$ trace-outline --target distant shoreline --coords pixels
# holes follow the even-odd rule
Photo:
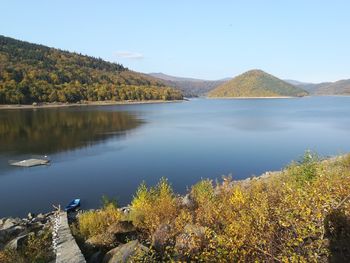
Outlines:
[[[302,97],[285,96],[281,96],[277,97],[206,97],[209,99],[233,99],[231,100],[238,99],[287,99],[300,98]],[[304,97],[306,97],[305,95]]]
[[[90,101],[79,103],[42,103],[37,105],[15,104],[6,104],[0,105],[0,110],[24,109],[31,109],[52,108],[70,107],[91,106],[101,106],[122,105],[126,105],[147,104],[152,104],[169,103],[173,103],[187,101],[185,100],[146,100],[144,101],[100,101],[88,102]]]
[[[314,94],[316,95],[309,95],[300,97],[290,96],[271,97],[206,97],[204,98],[211,99],[229,99],[233,100],[238,99],[236,100],[243,99],[295,99],[302,98],[319,97],[350,97],[350,95],[345,94],[343,95],[320,95]]]

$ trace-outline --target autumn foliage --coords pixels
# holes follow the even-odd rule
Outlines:
[[[349,259],[350,223],[350,155],[329,160],[322,161],[314,154],[307,152],[301,161],[293,163],[281,172],[269,177],[240,181],[234,181],[228,177],[218,184],[208,180],[204,180],[193,186],[186,197],[176,196],[167,180],[161,179],[157,186],[149,188],[144,184],[140,186],[131,205],[131,213],[127,217],[132,220],[140,233],[139,240],[151,248],[150,252],[137,257],[145,262],[160,261],[238,262],[337,262]],[[82,220],[80,224],[86,224]]]
[[[82,101],[100,101],[111,100],[115,101],[132,100],[167,100],[182,99],[182,95],[180,91],[174,89],[166,86],[163,82],[155,78],[129,70],[120,64],[108,62],[101,59],[79,54],[21,41],[6,37],[0,35],[0,104],[26,104],[36,102],[53,102],[70,103]]]

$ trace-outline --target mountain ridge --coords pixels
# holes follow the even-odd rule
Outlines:
[[[295,97],[304,96],[308,94],[305,90],[301,89],[259,69],[255,69],[243,73],[237,76],[229,81],[224,83],[208,93],[208,97]]]

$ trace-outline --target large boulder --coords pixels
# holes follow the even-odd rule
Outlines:
[[[5,230],[20,224],[21,222],[22,221],[18,218],[10,218],[6,219],[3,223],[1,227],[2,230]]]
[[[103,252],[102,254],[101,250],[98,251],[93,254],[92,255],[87,261],[87,263],[100,263],[103,259]]]
[[[157,251],[161,252],[165,250],[165,248],[173,243],[172,229],[170,225],[168,224],[161,224],[153,234],[152,237],[152,247]]]
[[[85,241],[85,247],[91,249],[97,248],[101,248],[106,246],[109,247],[113,247],[113,246],[115,243],[115,237],[111,234],[106,232],[106,233],[96,235],[91,237]]]
[[[186,194],[185,196],[181,197],[180,198],[180,202],[181,206],[189,209],[194,209],[196,205],[195,201],[191,195],[192,194]]]
[[[11,238],[12,237],[17,236],[21,233],[27,230],[26,229],[26,228],[22,226],[15,226],[5,230],[6,231],[6,235]]]
[[[88,248],[101,248],[106,246],[109,247],[114,247],[120,243],[124,243],[128,241],[129,240],[133,240],[137,238],[137,234],[136,229],[133,225],[131,221],[120,221],[109,226],[107,230],[104,233],[96,235],[91,237],[87,240],[85,242],[85,246]]]
[[[6,248],[17,250],[20,250],[24,246],[28,239],[28,234],[26,234],[16,237],[12,240],[6,245]]]
[[[103,263],[121,263],[128,262],[132,256],[139,254],[147,253],[149,249],[143,245],[137,240],[134,240],[119,246],[107,252],[103,260]]]
[[[114,233],[126,233],[136,231],[136,229],[132,223],[131,221],[119,221],[119,222],[112,224],[108,229],[109,232]]]
[[[206,228],[201,226],[191,224],[187,224],[181,234],[177,236],[176,241],[175,248],[179,253],[181,255],[191,254],[196,253],[202,249],[204,248],[208,241],[206,237]]]
[[[36,216],[32,213],[30,211],[27,216],[28,219],[31,220]]]
[[[26,232],[26,228],[22,226],[11,226],[13,227],[5,228],[0,230],[0,249],[10,240]]]
[[[114,236],[115,240],[119,242],[124,243],[128,240],[132,240],[137,238],[137,233],[136,229],[132,223],[131,221],[120,221],[118,222],[113,224],[107,229],[107,233],[108,233],[113,236]]]
[[[119,209],[119,210],[125,214],[125,215],[129,215],[131,211],[131,209],[128,205],[127,207],[123,207]]]
[[[31,223],[46,223],[48,221],[48,217],[47,217],[44,215],[40,213],[40,215],[39,213],[36,217],[32,218]]]

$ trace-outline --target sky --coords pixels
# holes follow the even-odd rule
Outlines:
[[[84,0],[36,1],[0,0],[0,34],[18,39],[102,58],[109,61],[120,63],[132,70],[146,73],[161,72],[171,75],[204,79],[219,79],[232,77],[251,69],[261,69],[280,78],[311,82],[335,81],[341,79],[350,79],[350,1],[346,0],[283,0],[239,0],[235,1],[189,0],[166,1],[162,0],[94,1]]]

